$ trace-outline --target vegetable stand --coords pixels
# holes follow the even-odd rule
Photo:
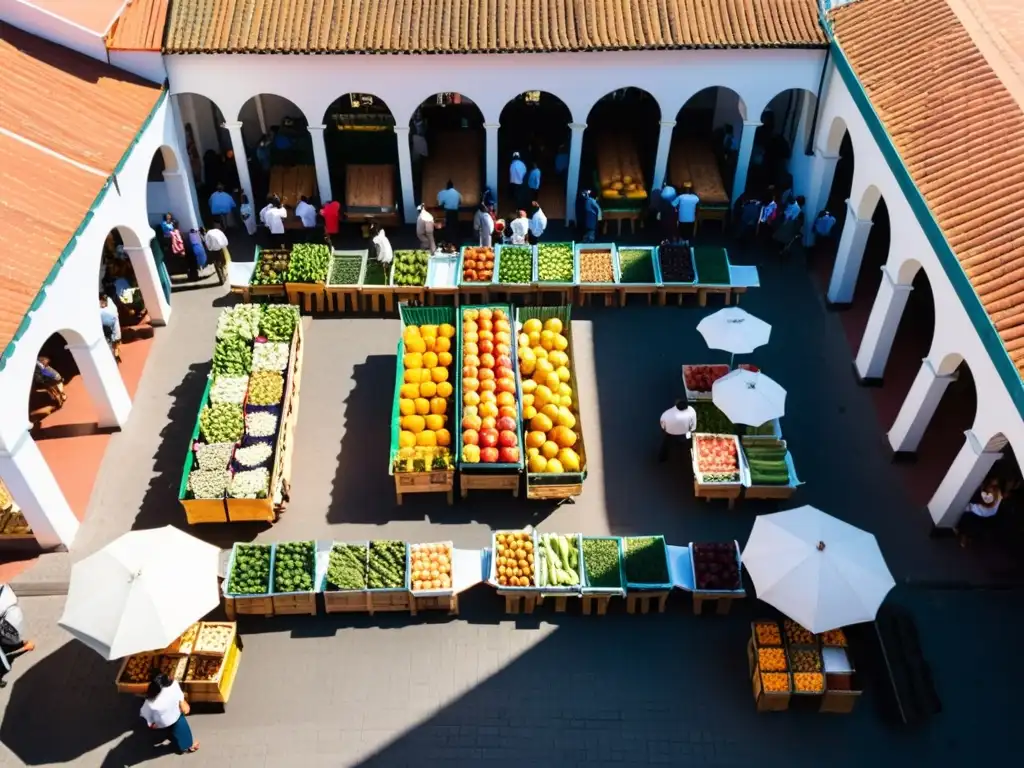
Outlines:
[[[625,576],[623,568],[623,543],[621,537],[582,537],[583,569],[582,574],[582,611],[584,615],[589,615],[595,606],[597,615],[605,615],[612,598],[625,596]]]
[[[238,615],[254,615],[268,617],[274,616],[273,600],[271,595],[273,567],[273,546],[268,544],[250,544],[234,543],[227,566],[227,577],[222,584],[226,615],[232,620]]]
[[[367,266],[368,251],[364,250],[345,251],[334,250],[325,291],[328,312],[341,313],[349,311],[356,312],[360,310],[359,301],[360,289]]]
[[[321,313],[327,310],[327,301],[325,287],[333,261],[333,255],[329,246],[323,243],[315,244],[301,243],[293,246],[291,250],[288,272],[286,277],[285,288],[289,303],[298,306],[306,313]]]
[[[492,283],[490,287],[492,298],[506,300],[510,302],[515,299],[525,304],[532,303],[536,289],[536,253],[535,246],[527,245],[511,245],[499,244],[494,247],[495,256]],[[504,255],[504,266],[501,260]]]
[[[197,498],[190,488],[193,470],[197,467],[196,452],[190,448],[186,455],[179,487],[179,500],[185,512],[188,524],[211,523],[224,523],[228,521],[224,492],[224,487],[217,498]],[[208,404],[213,379],[209,379],[201,400],[190,442],[192,446],[198,444],[200,439],[200,416]],[[232,454],[234,449],[233,444],[231,448]]]
[[[549,598],[553,598],[556,612],[561,613],[566,611],[569,598],[581,598],[583,582],[582,574],[583,566],[582,535],[578,533],[568,534],[538,534],[536,538],[537,547],[535,552],[536,574],[537,583],[541,590],[537,600],[537,606]]]
[[[534,280],[536,291],[536,304],[541,305],[547,304],[559,306],[572,304],[574,287],[578,282],[578,264],[576,259],[575,244],[571,242],[542,242],[533,247],[535,261]]]
[[[286,299],[285,281],[291,254],[287,249],[266,249],[256,246],[254,257],[255,265],[248,291],[249,297],[266,299],[279,298]]]
[[[735,434],[694,433],[691,451],[692,466],[694,475],[694,496],[709,501],[719,499],[727,500],[729,509],[733,508],[743,489],[747,472],[739,440]]]
[[[699,283],[698,288],[698,302],[701,307],[706,306],[708,294],[721,294],[726,305],[730,304],[731,297],[730,264],[726,248],[706,246],[697,246],[692,249],[694,263]]]
[[[673,585],[670,576],[668,552],[663,536],[633,536],[624,538],[622,544],[622,557],[627,614],[636,614],[638,607],[641,614],[648,614],[652,601],[657,600],[658,613],[664,613],[668,597]]]
[[[328,559],[319,588],[324,593],[325,613],[369,612],[369,596],[367,588],[367,577],[369,542],[346,543],[334,542],[328,555]]]

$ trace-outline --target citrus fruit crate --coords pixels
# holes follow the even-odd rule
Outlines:
[[[579,283],[579,267],[578,254],[575,243],[571,241],[565,242],[548,242],[538,243],[534,248],[534,280],[539,290],[549,290],[563,288],[570,288]],[[541,252],[554,247],[566,248],[572,260],[572,266],[571,277],[567,280],[543,280],[540,276]]]
[[[499,244],[494,246],[495,252],[494,272],[492,282],[492,289],[509,292],[531,292],[537,283],[537,267],[536,246],[528,245],[513,245]],[[500,264],[502,252],[511,249],[530,249],[532,262],[530,280],[526,282],[502,282],[499,277],[500,273]]]
[[[458,285],[464,292],[469,293],[474,292],[483,293],[488,290],[494,281],[494,274],[491,279],[479,281],[468,281],[464,280],[465,270],[465,266],[467,259],[467,250],[472,249],[479,250],[481,246],[463,246],[460,250],[457,268]],[[496,275],[496,255],[496,247],[492,245],[491,250],[493,270]]]
[[[194,429],[189,442],[189,446],[183,466],[178,498],[184,510],[189,524],[210,523],[226,523],[228,519],[225,498],[213,499],[199,499],[191,498],[188,488],[189,477],[195,465],[195,455],[193,446],[200,441],[200,415],[208,402],[213,380],[212,375],[208,380],[197,411]]]

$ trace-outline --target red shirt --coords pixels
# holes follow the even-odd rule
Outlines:
[[[339,231],[340,205],[338,201],[332,201],[323,206],[320,212],[324,218],[325,224],[325,231],[329,234],[337,234]]]

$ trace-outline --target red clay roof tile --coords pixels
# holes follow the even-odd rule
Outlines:
[[[131,0],[107,36],[107,49],[112,50],[135,51],[161,51],[170,0]]]

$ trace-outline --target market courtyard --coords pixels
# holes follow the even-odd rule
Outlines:
[[[803,263],[729,249],[734,261],[759,265],[762,287],[745,295],[742,306],[773,325],[772,341],[749,358],[789,390],[783,429],[803,485],[792,504],[811,504],[876,534],[898,586],[889,599],[912,611],[943,710],[923,727],[898,730],[879,716],[883,682],[871,680],[854,714],[755,713],[744,655],[750,620],[775,612],[750,596],[727,616],[695,617],[683,592],[674,595],[664,616],[552,614],[506,619],[491,588],[482,584],[463,596],[461,617],[331,616],[241,620],[243,662],[227,711],[191,717],[202,750],[187,760],[200,765],[262,766],[610,764],[844,766],[874,761],[960,765],[1005,755],[1014,714],[1011,648],[1019,628],[1019,590],[995,590],[986,564],[951,541],[930,539],[928,514],[914,503],[889,456],[871,393],[856,384],[840,315],[825,312],[821,290]],[[561,506],[481,493],[448,507],[442,497],[412,496],[399,508],[387,467],[398,319],[305,319],[306,343],[289,512],[274,527],[240,525],[190,528],[190,532],[227,548],[234,541],[395,538],[413,541],[453,540],[460,547],[487,547],[491,530],[532,524],[546,530],[623,534],[662,533],[671,545],[698,540],[746,540],[755,515],[778,507],[742,501],[734,510],[694,499],[688,458],[678,451],[667,464],[657,464],[658,416],[681,393],[680,364],[721,362],[724,353],[708,351],[694,328],[708,307],[574,310],[572,327],[589,470],[582,498]],[[231,301],[216,287],[174,293],[174,322],[156,335],[126,429],[110,438],[72,556],[49,555],[16,583],[47,588],[67,581],[71,560],[85,557],[129,529],[186,524],[177,497],[182,463],[206,380],[216,314]],[[18,662],[0,701],[0,764],[119,766],[179,759],[153,750],[134,730],[139,702],[114,690],[117,663],[108,663],[56,627],[63,597],[24,597],[24,608],[39,650]]]

